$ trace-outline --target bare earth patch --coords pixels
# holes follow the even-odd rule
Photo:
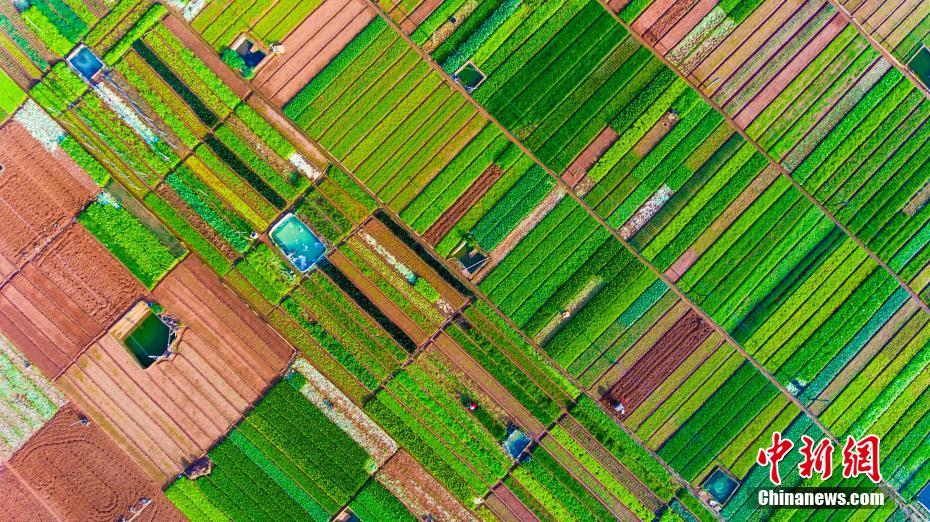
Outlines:
[[[430,514],[437,520],[474,521],[475,517],[467,510],[412,457],[401,448],[378,472],[375,477],[380,482],[394,495],[416,516],[421,517],[426,514]]]
[[[22,492],[29,490],[31,495],[6,494],[11,490],[3,487],[4,494],[0,496],[0,512],[17,513],[25,520],[57,519],[62,520],[116,520],[124,515],[128,520],[135,510],[134,521],[179,521],[185,519],[163,494],[157,484],[149,479],[106,435],[93,421],[84,426],[80,421],[84,417],[73,405],[67,405],[9,461],[7,470],[0,470],[0,484],[5,486],[13,482],[12,487]],[[25,516],[28,512],[36,513],[37,517]]]
[[[325,0],[293,31],[282,42],[284,53],[279,56],[273,56],[257,73],[253,83],[274,105],[281,107],[295,95],[321,71],[376,16],[375,12],[363,0]]]
[[[93,196],[98,189],[86,174],[63,152],[49,153],[19,122],[12,121],[0,129],[0,140],[4,145],[0,150],[0,163],[2,170],[0,177],[0,221],[3,231],[0,235],[0,278],[8,276],[15,267],[19,267],[40,251],[80,210]]]
[[[83,349],[88,343],[101,333],[136,300],[144,294],[144,287],[117,260],[80,225],[75,223],[63,232],[33,261],[27,265],[0,290],[0,327],[19,349],[51,379],[57,377]]]
[[[282,338],[260,319],[197,258],[189,257],[171,272],[154,291],[154,297],[168,316],[180,322],[181,327],[170,357],[143,369],[131,355],[114,328],[87,349],[57,382],[137,463],[157,483],[164,484],[212,447],[264,393],[291,360],[294,351]]]

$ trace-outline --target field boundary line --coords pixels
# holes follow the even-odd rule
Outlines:
[[[550,168],[546,166],[520,141],[457,83],[426,53],[409,38],[390,17],[386,15],[379,7],[369,0],[370,4],[389,25],[425,60],[437,71],[452,88],[458,91],[477,109],[479,113],[500,129],[505,136],[545,171],[591,216],[642,263],[645,267],[649,269],[686,303],[691,308],[723,335],[746,359],[758,369],[797,405],[804,412],[810,414],[796,398],[792,396],[766,371],[739,346],[732,337],[715,322],[660,271],[656,268],[619,236],[619,233],[607,224],[605,220],[599,216]],[[643,448],[653,456],[674,477],[697,498],[697,491],[654,452],[643,444]],[[504,316],[507,323],[518,331],[526,338],[525,333],[520,329],[492,303],[493,308]],[[575,379],[568,377],[585,394],[597,402],[597,398],[591,396],[584,386],[578,386]],[[544,352],[536,343],[531,341],[531,345]],[[479,293],[486,301],[490,301],[483,293]],[[630,434],[622,424],[618,424],[626,431]],[[631,435],[638,443],[639,438]]]
[[[859,237],[855,235],[843,224],[832,213],[793,178],[785,167],[779,163],[740,127],[735,122],[732,117],[695,85],[691,75],[686,75],[655,48],[647,43],[602,0],[597,0],[608,13],[638,41],[653,52],[655,56],[700,94],[702,98],[722,115],[727,123],[766,158],[772,166],[828,217],[831,221],[858,244],[877,263],[891,274],[898,283],[916,302],[925,313],[930,314],[930,308],[907,283],[869,248]],[[716,326],[723,332],[725,337],[784,394],[802,410],[834,443],[838,443],[837,437],[825,427],[817,416],[796,397],[789,392],[782,384],[757,361],[751,356],[724,330],[712,322]],[[904,512],[910,513],[908,505],[896,490],[884,479],[880,486],[885,489]],[[900,64],[896,59],[879,46],[878,50],[884,55],[892,60],[892,64]],[[828,0],[831,4],[835,4],[836,0]],[[676,290],[678,290],[676,285],[669,283]],[[707,316],[701,309],[700,314]],[[929,97],[928,92],[923,93]],[[874,42],[870,40],[874,47]]]

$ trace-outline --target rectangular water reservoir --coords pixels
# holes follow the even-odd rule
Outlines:
[[[725,504],[735,491],[739,484],[733,477],[722,469],[718,467],[709,476],[702,485],[702,489],[711,495],[715,500],[721,504]]]
[[[485,80],[485,74],[478,69],[473,63],[469,61],[464,64],[453,76],[454,80],[465,88],[467,92],[471,92],[479,86]]]
[[[930,50],[926,47],[922,46],[912,58],[908,64],[908,66],[911,70],[920,80],[925,86],[930,87]]]
[[[502,443],[504,448],[511,457],[515,459],[519,457],[523,450],[530,444],[531,440],[528,436],[518,429],[514,429]]]
[[[171,330],[165,322],[149,310],[123,340],[130,352],[143,369],[148,367],[159,357],[167,352],[173,340]]]
[[[67,59],[68,63],[88,82],[96,82],[96,77],[103,67],[103,63],[89,48],[82,44],[75,49]]]
[[[322,257],[326,250],[325,246],[309,228],[292,213],[287,213],[274,227],[269,234],[272,241],[284,254],[293,265],[301,272],[305,272],[312,268],[317,261]]]

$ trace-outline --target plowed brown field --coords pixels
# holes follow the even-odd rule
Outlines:
[[[24,446],[19,450],[0,473],[0,484],[3,493],[0,497],[0,516],[5,520],[46,520],[51,519],[84,521],[97,520],[113,521],[123,517],[137,521],[164,521],[185,520],[181,514],[163,494],[157,484],[149,479],[106,435],[93,421],[85,426],[80,423],[81,413],[72,405],[67,405]]]
[[[411,456],[401,448],[378,472],[376,478],[403,503],[415,515],[420,517],[429,513],[438,520],[472,521],[476,518],[465,508]]]
[[[503,169],[496,165],[490,165],[477,179],[440,217],[423,235],[423,239],[428,243],[434,246],[445,237],[472,206],[476,202],[499,180],[504,173]]]
[[[274,56],[257,73],[252,83],[275,105],[281,107],[295,95],[327,65],[377,14],[363,0],[325,0],[293,31],[282,42],[284,53],[279,56]]]
[[[40,368],[47,377],[54,379],[84,348],[88,343],[103,332],[139,298],[144,294],[144,287],[114,257],[81,226],[75,223],[62,233],[34,260],[29,263],[0,290],[0,328],[29,359]]]
[[[87,349],[57,382],[157,483],[166,483],[215,444],[263,394],[290,361],[294,351],[281,337],[262,321],[197,258],[189,257],[171,272],[154,291],[154,297],[168,315],[180,321],[183,327],[172,358],[155,363],[143,370],[112,332],[105,335]]]
[[[50,153],[18,123],[14,121],[0,128],[0,140],[4,145],[0,150],[0,163],[2,170],[0,177],[0,222],[3,232],[0,236],[0,280],[6,277],[40,251],[56,233],[60,232],[94,194],[97,188],[87,175],[61,151],[55,154]]]
[[[712,327],[693,310],[689,310],[626,372],[608,392],[607,397],[610,402],[620,401],[628,416],[643,402],[656,387],[666,380],[687,357],[710,336],[713,331]]]
[[[4,464],[0,469],[0,491],[4,492],[0,500],[0,519],[11,522],[20,522],[55,521],[56,519],[19,479],[17,475]]]

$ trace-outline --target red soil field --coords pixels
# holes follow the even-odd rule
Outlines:
[[[613,11],[618,13],[629,4],[631,0],[608,0],[606,3],[609,8]]]
[[[753,99],[738,112],[734,120],[738,126],[745,128],[790,84],[791,80],[801,73],[833,40],[848,24],[841,16],[836,15],[814,38],[783,67]]]
[[[630,26],[635,33],[642,35],[659,20],[660,20],[667,10],[675,6],[677,0],[656,0],[643,10]],[[687,0],[684,2],[690,5],[695,0]]]
[[[0,240],[0,280],[5,278],[39,252],[55,234],[61,231],[98,190],[91,179],[63,152],[50,153],[17,122],[12,121],[0,128],[0,141],[5,144],[0,150],[0,220],[3,230]]]
[[[673,4],[652,24],[642,34],[644,40],[648,43],[654,45],[684,17],[685,17],[692,8],[698,4],[698,0],[687,0],[685,1],[678,1]]]
[[[154,297],[168,315],[180,321],[183,327],[173,350],[175,355],[143,370],[112,331],[90,346],[57,382],[139,465],[157,483],[164,484],[212,447],[262,395],[291,360],[294,351],[281,337],[262,321],[197,258],[189,257],[171,272],[154,291]]]
[[[801,7],[811,7],[811,3],[801,5],[795,2],[784,2],[776,0],[765,0],[745,20],[729,32],[724,38],[715,40],[713,48],[703,53],[698,63],[693,63],[689,66],[698,81],[705,82],[700,89],[709,94],[722,87],[722,83],[733,75],[735,71],[764,46],[771,36],[787,23],[791,25],[806,17],[804,13],[799,13]],[[759,57],[760,63],[764,63],[765,57]],[[794,30],[789,28],[786,34],[791,34]],[[719,77],[719,81],[711,80]]]
[[[477,519],[467,510],[434,478],[411,456],[405,450],[401,449],[377,472],[376,478],[402,502],[416,516],[420,517],[428,513],[438,520],[473,521]]]
[[[693,310],[688,310],[649,350],[646,354],[639,358],[630,368],[611,388],[604,398],[610,402],[620,401],[625,410],[624,418],[634,411],[661,383],[665,381],[686,358],[711,335],[714,329]]]
[[[664,275],[670,279],[672,283],[676,283],[694,263],[697,259],[697,253],[693,248],[689,248],[667,269],[665,270]]]
[[[82,414],[72,405],[65,405],[24,447],[19,450],[0,473],[0,485],[4,494],[0,496],[0,516],[5,520],[117,520],[120,516],[137,521],[165,521],[184,520],[183,516],[163,494],[157,484],[146,477],[127,455],[120,450],[92,420],[87,426],[80,424]],[[134,519],[131,510],[136,510]]]
[[[475,202],[479,200],[500,178],[504,172],[498,165],[490,165],[478,178],[440,217],[437,221],[426,230],[422,237],[429,244],[435,246],[444,237],[467,212]]]
[[[539,520],[516,496],[512,491],[503,484],[498,484],[492,491],[486,502],[493,512],[504,520],[512,520],[522,522],[531,522]]]
[[[81,226],[75,222],[59,235],[46,249],[0,289],[0,328],[29,359],[40,368],[47,377],[54,379],[88,343],[100,334],[137,299],[144,294],[144,288],[116,259]]]
[[[399,1],[389,14],[396,20],[400,20],[399,24],[401,28],[405,33],[410,34],[438,7],[442,4],[442,0],[425,0],[409,13],[402,13],[399,8],[402,3]]]
[[[818,37],[825,38],[824,28],[837,16],[828,2],[821,0],[805,2],[781,2],[774,0],[765,0],[755,11],[726,37],[719,42],[693,70],[694,79],[702,84],[702,88],[730,115],[735,117],[758,96],[751,110],[757,114],[768,105],[770,99],[784,88],[793,76],[789,73],[779,78],[779,73],[793,63],[798,64],[813,58],[809,54],[819,45],[827,45],[830,41],[812,44]],[[791,110],[802,110],[801,104],[810,105],[811,100],[797,99]],[[752,119],[748,114],[739,120],[744,124]],[[769,85],[769,94],[759,94]]]
[[[562,175],[562,178],[569,186],[574,187],[590,169],[594,166],[597,161],[617,140],[619,136],[615,130],[608,126],[589,144],[571,164]]]
[[[20,478],[3,464],[0,468],[0,491],[4,492],[0,500],[0,519],[7,521],[52,521],[57,520],[19,479]]]
[[[714,7],[718,4],[717,0],[699,0],[683,17],[663,34],[657,34],[660,39],[656,45],[659,49],[668,50],[672,49],[679,44],[682,39],[689,34]]]
[[[253,83],[274,105],[281,107],[295,95],[333,59],[377,14],[362,0],[326,0],[281,42],[285,50],[282,55],[273,57],[257,71]]]
[[[632,151],[640,157],[645,157],[666,136],[676,127],[681,118],[675,112],[669,111],[662,115],[654,125],[633,147]]]
[[[539,224],[566,195],[566,191],[557,186],[555,189],[551,190],[545,198],[489,253],[487,260],[472,276],[472,280],[478,283],[492,271],[522,240],[535,226]]]

